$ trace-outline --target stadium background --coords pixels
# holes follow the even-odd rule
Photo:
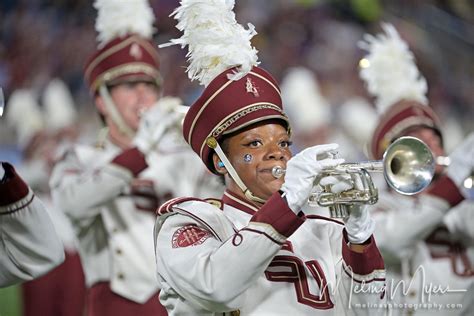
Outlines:
[[[361,96],[373,101],[366,93],[362,82],[358,76],[358,62],[364,53],[356,45],[366,31],[373,34],[381,31],[380,21],[393,23],[415,55],[418,67],[427,80],[429,88],[428,97],[430,104],[442,117],[445,130],[449,136],[448,149],[474,129],[474,2],[467,0],[397,0],[236,0],[236,17],[241,24],[252,23],[259,34],[252,40],[263,66],[280,80],[288,68],[294,66],[305,66],[313,70],[318,78],[322,94],[329,100],[336,118],[332,124],[338,126],[339,106],[353,96]],[[90,96],[83,83],[82,70],[85,61],[96,45],[94,23],[96,13],[92,6],[92,0],[1,0],[0,8],[0,85],[3,89],[6,102],[13,91],[20,88],[33,89],[39,96],[50,79],[58,77],[65,81],[73,94],[79,117],[81,129],[86,139],[94,138],[100,125]],[[202,88],[195,83],[190,83],[185,73],[185,51],[175,46],[160,50],[165,95],[180,96],[187,105],[193,102]],[[150,0],[157,17],[155,43],[160,44],[179,36],[174,20],[168,16],[177,5],[178,0]],[[4,117],[0,119],[0,159],[16,163],[21,162],[21,152],[16,140],[15,129],[7,124]],[[20,299],[17,286],[0,290],[0,316],[20,315]]]

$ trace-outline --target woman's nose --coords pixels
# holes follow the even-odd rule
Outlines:
[[[278,145],[270,145],[268,151],[267,155],[267,159],[282,160],[285,158],[285,152],[283,148]]]

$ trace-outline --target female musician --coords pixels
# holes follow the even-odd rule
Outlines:
[[[240,58],[239,67],[227,67],[237,64],[225,59],[233,53],[214,59],[222,62],[213,73],[210,67],[190,69],[190,73],[199,73],[206,87],[199,99],[192,105],[185,118],[183,131],[184,137],[210,171],[225,178],[226,191],[221,200],[203,200],[192,198],[178,198],[165,203],[158,211],[158,217],[155,227],[155,247],[158,276],[161,290],[160,300],[170,315],[246,315],[339,315],[347,313],[379,313],[380,309],[366,307],[383,301],[384,265],[372,235],[374,224],[364,206],[355,206],[344,223],[318,216],[305,215],[300,209],[306,202],[315,182],[327,168],[333,168],[343,161],[329,155],[339,147],[335,144],[315,146],[305,149],[293,158],[290,149],[290,125],[283,109],[278,84],[269,73],[256,65],[255,50],[249,46],[239,46],[237,39],[231,38],[238,50],[233,52],[250,58]],[[251,37],[252,33],[234,22],[224,32],[225,23],[219,23],[214,33],[212,28],[212,17],[233,17],[231,9],[224,1],[213,1],[213,6],[191,1],[176,11],[188,39],[192,42],[193,32],[206,32],[212,35],[244,33]],[[319,183],[331,186],[334,193],[353,188],[343,177],[326,176]],[[213,59],[212,51],[193,46],[195,53],[191,58],[197,66],[206,64],[198,57]],[[271,169],[276,166],[286,168],[286,177],[278,179],[272,176]],[[198,9],[208,10],[221,9],[220,13],[209,14]],[[194,17],[198,25],[191,25]]]

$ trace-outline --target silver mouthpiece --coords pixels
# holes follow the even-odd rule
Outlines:
[[[274,166],[271,171],[273,176],[277,179],[282,177],[285,174],[286,170],[279,166]]]

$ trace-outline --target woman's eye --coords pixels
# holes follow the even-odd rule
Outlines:
[[[257,146],[261,145],[261,141],[257,140],[253,140],[255,141],[252,141],[248,143],[247,144],[248,147],[259,147]]]
[[[281,147],[283,148],[287,148],[292,145],[292,142],[290,141],[282,141],[280,144]]]

